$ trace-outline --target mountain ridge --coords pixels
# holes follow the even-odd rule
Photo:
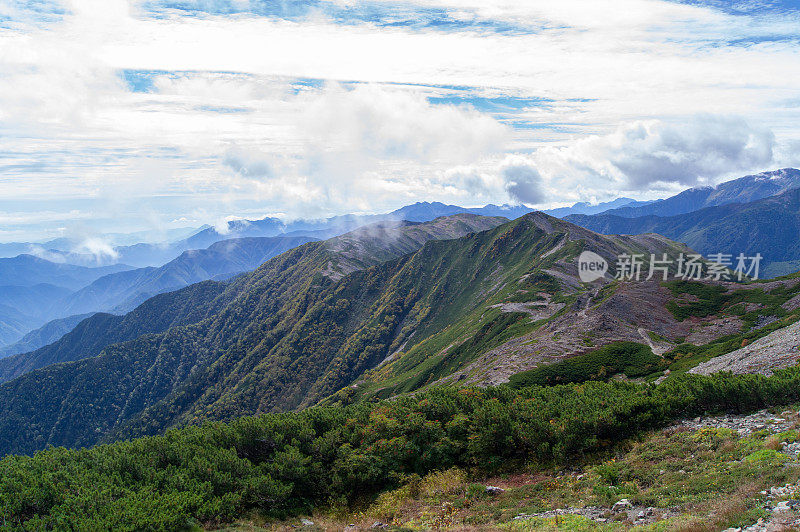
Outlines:
[[[54,363],[70,361],[97,355],[106,344],[134,339],[138,328],[141,334],[161,332],[171,325],[196,323],[215,309],[210,302],[226,292],[226,284],[208,281],[149,299],[125,316],[114,316],[107,314],[97,314],[82,322],[79,327],[51,345],[45,346],[33,352],[19,354],[0,361],[0,382],[6,382],[28,371]],[[501,223],[505,219],[493,218],[483,218],[470,215],[458,215],[449,220],[437,220],[424,224],[405,222],[394,225],[360,229],[351,235],[336,237],[326,243],[312,241],[315,245],[299,251],[300,256],[307,253],[317,253],[321,255],[319,271],[334,278],[342,268],[352,272],[356,269],[352,260],[347,255],[348,248],[359,238],[364,240],[361,251],[360,267],[365,267],[370,260],[373,264],[392,256],[396,256],[418,245],[421,241],[438,236],[452,236]],[[378,234],[390,235],[394,229],[395,234],[385,248],[376,244],[374,236]],[[91,340],[91,334],[86,331],[105,328],[114,330],[111,336],[102,333],[99,340]],[[370,249],[371,260],[365,254],[365,246]],[[178,301],[195,301],[192,306]],[[195,312],[205,308],[206,314]],[[149,315],[158,317],[154,320],[148,319]],[[158,308],[163,308],[169,311],[165,313]],[[187,314],[187,309],[193,307],[192,311]],[[169,312],[174,307],[178,312]]]
[[[255,268],[268,259],[294,247],[316,240],[310,237],[255,237],[231,239],[213,243],[208,248],[185,251],[178,257],[158,268],[146,267],[104,276],[64,299],[60,305],[66,314],[75,315],[90,312],[106,312],[123,313],[131,310],[142,301],[159,293],[175,290],[193,283],[211,279],[220,280]]]
[[[789,190],[800,187],[800,170],[788,167],[772,171],[767,171],[742,177],[711,186],[688,189],[672,197],[636,206],[625,206],[615,209],[607,210],[604,214],[630,218],[652,215],[659,216],[673,216],[687,213],[710,207],[736,203],[747,203],[783,193]]]
[[[207,419],[229,419],[243,414],[302,408],[336,392],[413,340],[415,345],[462,321],[485,306],[491,313],[490,323],[507,323],[518,335],[539,327],[524,314],[486,306],[518,291],[518,277],[548,265],[555,265],[574,256],[579,248],[564,238],[592,238],[598,252],[608,256],[628,249],[663,251],[675,247],[667,241],[623,237],[610,239],[541,213],[533,213],[481,232],[473,232],[455,239],[427,241],[418,251],[340,276],[326,276],[332,256],[327,242],[314,242],[289,251],[265,263],[259,269],[222,287],[214,296],[217,310],[204,313],[208,318],[105,347],[99,356],[35,370],[0,386],[0,449],[29,451],[45,444],[79,446],[95,444],[104,433],[109,440],[159,432],[166,428]],[[573,284],[563,310],[580,303],[580,283]],[[26,390],[47,381],[53,385],[33,399]],[[541,279],[561,284],[557,276],[570,263],[564,263]],[[523,291],[535,299],[536,285]],[[396,363],[407,364],[411,359],[402,356]],[[44,426],[52,427],[46,434],[37,431]]]

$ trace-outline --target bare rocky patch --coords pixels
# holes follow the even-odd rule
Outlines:
[[[725,316],[723,317],[708,319],[692,319],[688,320],[692,323],[692,331],[686,338],[686,342],[696,345],[704,345],[722,337],[739,333],[743,326],[742,320],[736,316]]]
[[[693,368],[690,373],[706,375],[722,371],[728,371],[736,374],[755,373],[765,375],[771,375],[775,370],[796,365],[800,359],[800,322],[781,329],[777,330],[764,337],[759,339],[748,345],[732,352],[716,357]]]

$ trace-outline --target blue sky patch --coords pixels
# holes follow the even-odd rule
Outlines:
[[[52,0],[2,0],[3,6],[0,10],[0,28],[14,28],[20,25],[44,25],[59,21],[67,12],[60,2]]]
[[[693,0],[672,0],[681,3],[701,7],[712,8],[728,14],[748,16],[757,15],[778,15],[783,16],[794,13],[800,13],[800,0]]]
[[[224,0],[167,1],[149,0],[142,5],[142,9],[151,16],[163,16],[171,12],[177,12],[189,16],[243,14],[296,21],[300,21],[321,15],[339,24],[348,25],[366,24],[382,27],[396,27],[416,29],[427,29],[443,31],[476,31],[509,34],[527,33],[542,29],[534,24],[518,24],[490,19],[482,19],[475,15],[471,17],[455,16],[445,8],[427,7],[410,4],[386,2],[361,3],[353,6],[344,6],[333,2],[317,0],[252,0],[245,4]]]

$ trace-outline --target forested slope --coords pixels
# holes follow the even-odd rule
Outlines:
[[[48,444],[91,445],[110,430],[171,394],[172,404],[158,409],[160,423],[157,430],[172,423],[208,390],[229,376],[235,381],[245,368],[267,354],[264,349],[300,323],[305,310],[315,302],[324,301],[339,274],[340,258],[352,270],[352,262],[333,248],[342,242],[334,240],[326,243],[316,242],[299,247],[269,261],[255,272],[224,285],[205,283],[151,300],[118,323],[116,318],[101,315],[90,318],[87,325],[66,341],[79,341],[75,347],[40,350],[36,364],[64,361],[50,356],[90,356],[105,343],[139,337],[128,342],[109,346],[97,357],[47,367],[22,376],[0,387],[0,395],[8,399],[0,414],[2,449],[29,451]],[[404,247],[397,242],[420,242],[436,236],[450,236],[496,226],[504,219],[460,215],[426,224],[405,225],[389,232],[394,246]],[[385,257],[386,249],[378,240],[367,245],[359,258],[366,262],[371,252],[376,263]],[[315,371],[308,358],[297,362],[304,372]],[[137,336],[179,323],[183,324],[156,335]],[[288,395],[279,405],[289,408],[298,402]],[[98,328],[83,339],[82,334],[93,323]],[[30,356],[11,357],[16,362],[30,362]],[[8,364],[12,372],[25,369]],[[176,293],[186,298],[175,303]],[[334,334],[329,341],[334,342],[341,338]],[[282,374],[278,371],[274,377],[278,381]]]

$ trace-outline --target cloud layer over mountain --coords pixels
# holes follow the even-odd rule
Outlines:
[[[790,4],[703,5],[656,0],[529,2],[453,0],[330,2],[59,0],[36,2],[17,0],[0,6],[0,148],[1,240],[90,233],[86,226],[103,226],[112,230],[167,229],[189,224],[212,223],[227,215],[254,218],[268,214],[318,217],[352,210],[383,211],[420,199],[465,203],[520,201],[547,206],[634,192],[643,198],[748,172],[798,164],[800,92],[788,73],[800,70],[796,31],[800,16]]]

